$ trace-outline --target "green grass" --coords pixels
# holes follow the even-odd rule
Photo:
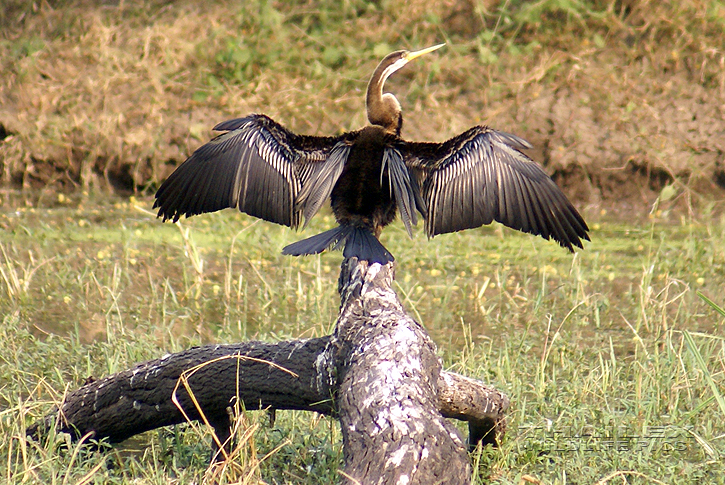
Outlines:
[[[206,472],[208,430],[187,425],[151,432],[101,453],[65,443],[61,435],[40,446],[24,442],[23,429],[91,376],[100,377],[161,354],[211,342],[308,337],[329,334],[337,317],[339,252],[301,260],[280,256],[282,246],[330,227],[333,218],[324,210],[302,235],[228,211],[184,221],[180,227],[161,223],[148,212],[151,201],[99,197],[110,186],[144,194],[203,141],[216,121],[262,110],[298,133],[331,134],[364,125],[363,92],[371,69],[390,50],[447,43],[446,51],[391,78],[389,86],[404,106],[406,137],[439,141],[479,122],[529,137],[541,152],[532,155],[567,182],[566,192],[589,201],[584,214],[592,224],[594,242],[572,257],[552,243],[497,228],[483,228],[426,240],[419,229],[412,241],[398,224],[385,230],[382,241],[398,259],[396,288],[408,311],[428,328],[448,368],[496,385],[511,396],[509,432],[501,448],[473,453],[477,480],[504,483],[723,483],[725,356],[722,307],[725,290],[725,222],[716,211],[722,187],[719,112],[725,79],[722,67],[725,11],[717,0],[611,2],[576,0],[477,2],[259,1],[234,4],[129,0],[92,6],[88,2],[9,0],[0,13],[0,184],[39,190],[0,195],[0,483],[191,483],[221,477],[221,482],[330,483],[338,477],[340,434],[336,422],[303,413],[279,413],[273,426],[262,413],[240,413],[240,445],[231,468]],[[608,435],[641,437],[629,450]],[[632,218],[625,223],[604,213],[602,206]],[[670,206],[693,211],[678,220]],[[643,220],[658,193],[660,204]]]
[[[648,483],[723,483],[725,444],[725,345],[722,310],[725,281],[725,220],[658,217],[627,225],[590,212],[593,242],[573,257],[553,243],[497,227],[471,230],[426,240],[419,230],[411,241],[398,223],[387,229],[382,240],[398,260],[396,288],[406,307],[430,331],[448,368],[498,386],[510,395],[509,431],[501,448],[474,452],[477,480],[517,484],[526,479],[546,483]],[[185,220],[180,227],[159,222],[149,210],[151,201],[59,196],[38,201],[6,193],[6,208],[0,215],[0,440],[0,477],[9,483],[150,483],[188,482],[204,480],[210,435],[202,426],[181,426],[147,433],[101,453],[73,445],[66,450],[63,436],[53,436],[47,445],[27,444],[22,429],[48,412],[67,390],[78,388],[88,376],[100,377],[154,357],[202,343],[318,336],[332,331],[339,301],[336,292],[340,252],[302,259],[281,256],[283,245],[332,225],[332,218],[323,211],[302,234],[229,211]],[[279,412],[273,426],[264,413],[246,412],[239,418],[241,443],[232,468],[215,471],[224,483],[328,483],[336,479],[341,457],[339,429],[334,421],[305,413]]]

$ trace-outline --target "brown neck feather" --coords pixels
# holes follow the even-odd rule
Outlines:
[[[374,125],[382,126],[385,130],[392,134],[399,135],[402,125],[402,119],[400,106],[397,100],[392,94],[388,93],[383,94],[383,88],[386,78],[395,71],[390,69],[391,63],[388,56],[380,63],[372,75],[368,85],[366,99],[367,114],[369,122]]]

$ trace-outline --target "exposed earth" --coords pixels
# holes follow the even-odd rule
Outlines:
[[[480,13],[486,7],[495,12],[495,2],[474,8],[474,3],[446,2],[431,14],[423,2],[412,2],[395,22],[386,11],[344,12],[319,31],[340,30],[339,47],[321,46],[310,40],[318,31],[302,6],[272,5],[276,20],[229,15],[222,7],[197,5],[193,2],[159,3],[141,12],[132,3],[83,9],[70,2],[31,8],[21,1],[4,15],[0,96],[0,182],[4,187],[59,190],[96,189],[127,193],[151,190],[196,148],[211,137],[210,127],[221,121],[253,112],[265,112],[295,131],[310,134],[331,134],[364,126],[363,94],[367,77],[383,54],[396,48],[417,48],[404,39],[412,38],[424,45],[436,43],[443,31],[449,46],[430,58],[415,62],[386,86],[401,102],[405,119],[404,137],[417,140],[444,140],[479,122],[524,137],[536,147],[530,152],[578,204],[628,215],[648,214],[657,200],[659,209],[720,209],[725,198],[725,53],[722,46],[724,8],[681,28],[655,11],[633,2],[617,16],[621,23],[542,15],[540,24],[524,24],[510,43],[499,20],[506,16]],[[557,22],[562,23],[561,38],[550,39]],[[500,49],[494,41],[483,41],[501,31]],[[249,41],[250,31],[260,39]],[[383,37],[386,43],[370,44]]]

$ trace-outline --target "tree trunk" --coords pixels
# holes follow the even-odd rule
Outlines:
[[[246,409],[308,410],[338,417],[342,427],[345,483],[380,484],[470,484],[470,464],[459,434],[443,417],[469,421],[469,448],[480,442],[493,444],[505,428],[504,413],[509,403],[507,396],[475,380],[442,371],[435,346],[423,328],[406,314],[392,287],[394,263],[383,266],[353,259],[344,261],[340,277],[341,311],[333,335],[321,338],[270,343],[253,342],[199,347],[161,357],[86,385],[67,395],[57,415],[50,415],[27,430],[29,435],[39,437],[51,426],[78,437],[92,431],[95,439],[118,442],[136,434],[162,426],[201,419],[213,426],[220,445],[229,437],[230,409],[239,399]]]
[[[342,428],[346,474],[350,483],[389,484],[429,484],[442,483],[461,484],[470,482],[471,471],[467,455],[458,433],[442,416],[438,409],[438,379],[442,368],[435,346],[423,328],[406,314],[392,288],[393,266],[347,260],[343,265],[341,284],[342,307],[331,342],[334,350],[327,355],[333,360],[327,365],[334,370],[335,381],[332,386]]]

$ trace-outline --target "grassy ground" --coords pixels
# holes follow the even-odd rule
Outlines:
[[[158,355],[202,343],[306,337],[328,334],[336,318],[339,253],[300,260],[279,255],[281,247],[301,237],[286,229],[228,212],[192,219],[177,227],[154,220],[145,193],[206,139],[214,123],[254,111],[264,111],[298,132],[332,134],[364,125],[363,92],[373,66],[389,51],[447,42],[446,50],[394,76],[388,85],[402,102],[409,138],[439,140],[481,122],[527,137],[537,148],[531,152],[578,202],[593,229],[594,242],[573,257],[551,243],[489,227],[427,240],[419,233],[411,242],[398,224],[386,230],[382,240],[398,259],[397,289],[408,310],[430,331],[448,368],[495,384],[512,397],[509,432],[502,448],[474,453],[478,480],[505,483],[724,483],[725,362],[724,319],[698,292],[722,306],[725,293],[725,222],[722,213],[725,81],[725,8],[716,0],[602,2],[598,0],[410,2],[322,1],[213,3],[122,0],[118,2],[8,0],[0,11],[0,316],[0,483],[189,483],[212,479],[206,468],[208,431],[185,426],[149,433],[101,454],[81,447],[62,448],[62,435],[41,447],[24,442],[23,429],[90,376],[100,377]],[[302,413],[280,413],[273,427],[262,414],[245,414],[235,467],[214,472],[225,482],[328,483],[335,480],[341,458],[339,430],[334,422]],[[105,198],[108,187],[136,193],[138,200]],[[304,235],[330,227],[331,217],[319,214]],[[7,187],[37,189],[18,194]]]
[[[609,220],[607,215],[589,213],[594,242],[573,257],[552,243],[497,228],[466,231],[426,241],[420,232],[410,241],[398,224],[386,230],[383,241],[398,258],[397,289],[408,310],[427,326],[449,368],[496,385],[512,397],[509,432],[501,448],[474,452],[478,480],[508,483],[652,483],[723,483],[725,444],[725,360],[724,317],[698,297],[698,291],[722,305],[725,292],[725,220],[673,220],[656,216],[631,226]],[[15,208],[0,213],[0,314],[4,315],[0,335],[0,477],[10,483],[187,483],[204,479],[209,434],[202,428],[184,426],[148,433],[101,454],[81,448],[62,449],[62,436],[41,447],[24,442],[22,429],[90,376],[100,377],[153,357],[201,343],[324,335],[332,329],[337,309],[336,282],[340,253],[301,259],[280,256],[279,249],[299,236],[286,229],[228,211],[191,219],[180,227],[161,223],[147,210],[151,201],[87,198],[80,194],[72,200],[62,195],[27,209],[16,199]],[[242,422],[247,433],[233,468],[221,471],[223,482],[248,479],[248,483],[328,483],[335,479],[341,458],[339,430],[334,422],[304,413],[280,412],[273,427],[262,413],[246,413]],[[304,234],[325,229],[332,220],[322,213]]]

